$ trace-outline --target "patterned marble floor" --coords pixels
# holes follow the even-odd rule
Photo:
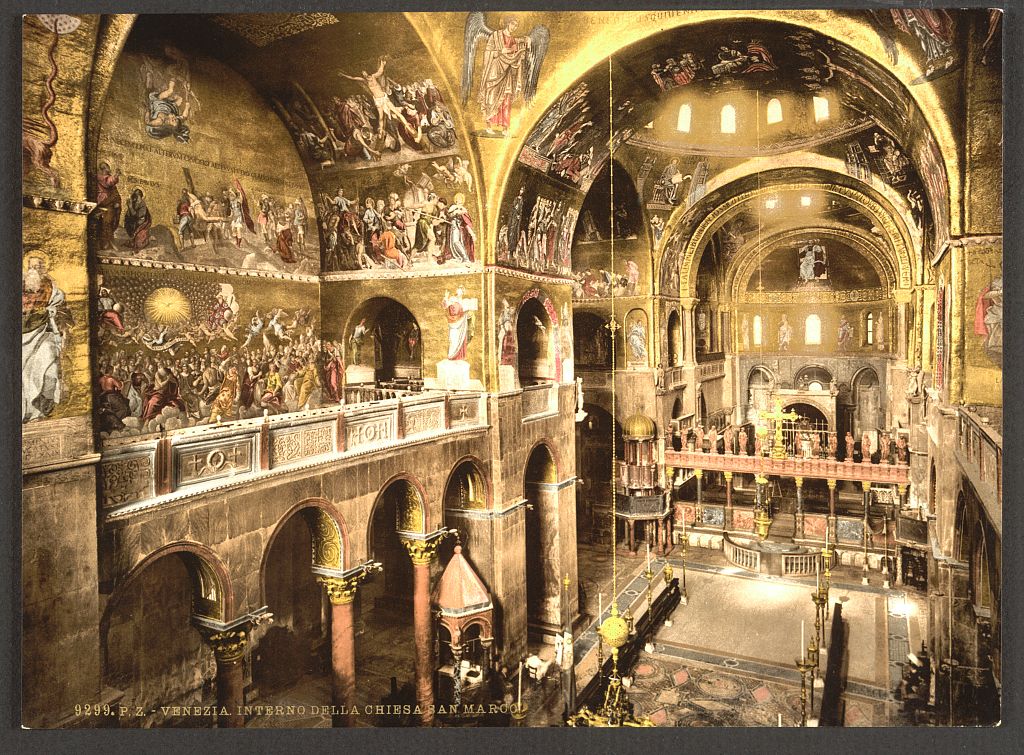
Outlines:
[[[800,683],[764,674],[753,676],[722,664],[717,665],[676,657],[657,650],[641,659],[634,671],[634,680],[629,692],[630,700],[658,726],[778,726],[781,715],[781,726],[799,726],[801,716]],[[886,724],[885,701],[847,696],[846,726],[876,726]],[[819,701],[820,689],[815,692],[815,707]]]

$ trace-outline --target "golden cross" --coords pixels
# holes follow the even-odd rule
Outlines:
[[[604,324],[604,327],[608,329],[611,333],[611,336],[614,341],[616,333],[621,327],[618,323],[614,318],[609,318],[608,322]]]
[[[783,442],[783,420],[789,420],[793,421],[799,418],[800,415],[795,412],[782,412],[782,399],[776,396],[774,404],[774,411],[770,412],[759,410],[758,415],[760,419],[770,420],[774,422],[775,426],[775,430],[772,451],[772,458],[785,458],[785,453]]]

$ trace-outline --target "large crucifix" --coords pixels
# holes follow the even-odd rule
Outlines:
[[[777,396],[774,403],[774,411],[770,412],[759,410],[758,415],[760,419],[769,420],[774,421],[774,434],[773,445],[771,454],[772,458],[785,458],[786,454],[784,446],[783,435],[783,420],[789,420],[794,421],[798,419],[800,415],[795,412],[782,412],[782,399]]]

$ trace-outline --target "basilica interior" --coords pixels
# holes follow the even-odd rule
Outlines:
[[[22,723],[27,727],[914,726],[993,725],[1000,720],[1002,472],[1002,30],[999,10],[698,11],[27,15],[23,21]]]

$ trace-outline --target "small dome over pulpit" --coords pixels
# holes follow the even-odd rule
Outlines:
[[[493,641],[493,603],[490,592],[465,556],[461,545],[456,545],[453,555],[442,574],[433,593],[433,602],[437,610],[439,649],[439,692],[446,703],[458,705],[468,703],[485,694],[485,681],[490,666]]]

